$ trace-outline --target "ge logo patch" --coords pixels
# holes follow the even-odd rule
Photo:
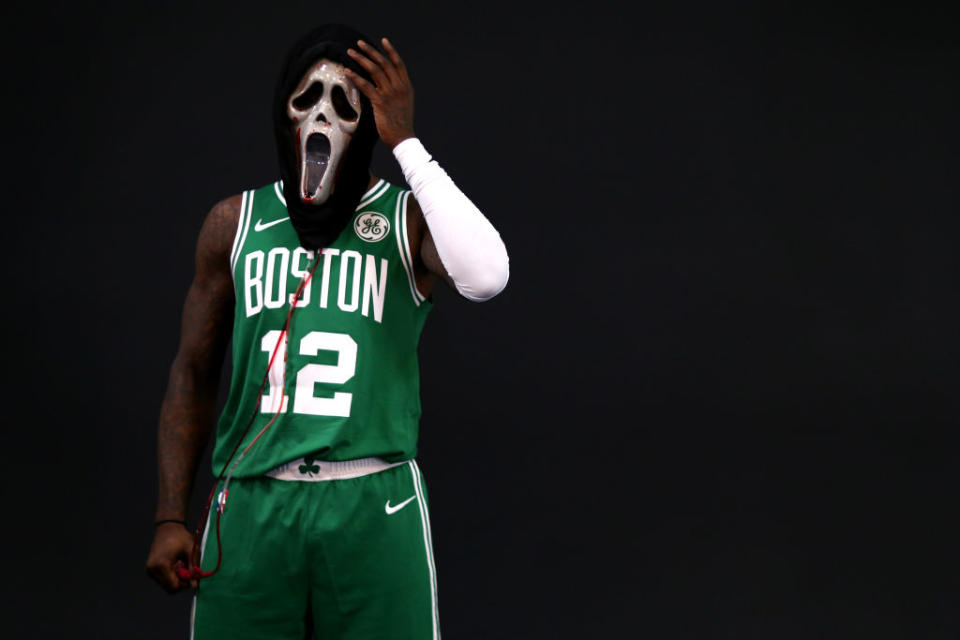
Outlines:
[[[388,220],[384,215],[374,212],[365,212],[356,218],[354,225],[355,230],[358,236],[363,240],[369,242],[378,242],[387,236],[390,228],[390,224]]]

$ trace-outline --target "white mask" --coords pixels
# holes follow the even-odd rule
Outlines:
[[[302,201],[312,205],[322,205],[333,192],[337,175],[346,150],[359,123],[361,104],[359,91],[346,76],[343,65],[322,59],[309,69],[287,102],[287,112],[292,122],[298,152],[299,172],[299,194]]]

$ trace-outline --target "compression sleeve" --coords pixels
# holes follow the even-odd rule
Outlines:
[[[393,152],[414,195],[421,208],[441,261],[457,290],[464,297],[473,301],[483,301],[492,298],[503,290],[509,278],[509,260],[503,241],[494,227],[430,155],[417,138],[409,138],[396,145]]]

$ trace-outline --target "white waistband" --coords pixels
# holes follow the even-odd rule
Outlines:
[[[367,458],[334,462],[301,458],[277,467],[269,471],[265,475],[276,479],[288,481],[310,481],[314,482],[354,478],[379,472],[406,463],[406,461],[390,463],[379,458]]]

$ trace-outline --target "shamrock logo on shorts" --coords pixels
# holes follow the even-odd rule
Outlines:
[[[311,477],[315,473],[319,473],[320,469],[319,465],[315,464],[315,458],[311,457],[304,457],[304,464],[299,465],[298,470],[299,468],[300,473],[305,474]]]

